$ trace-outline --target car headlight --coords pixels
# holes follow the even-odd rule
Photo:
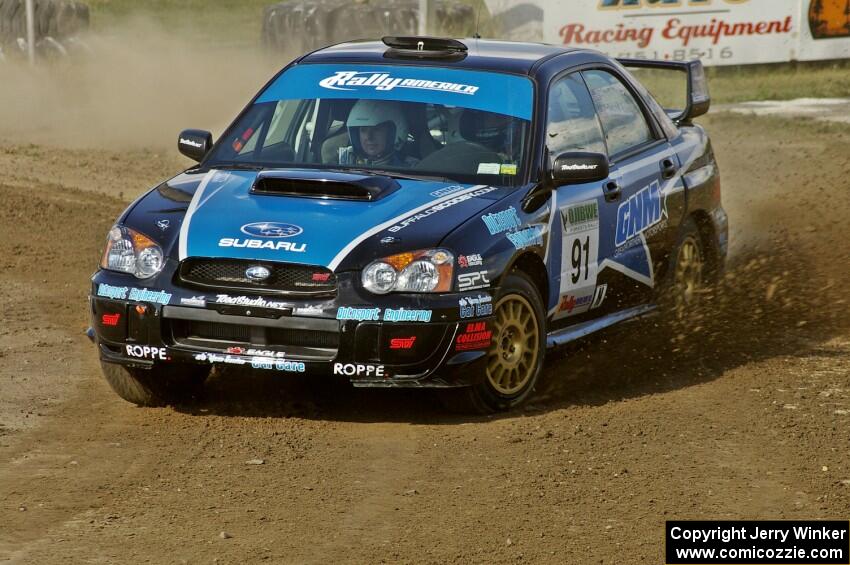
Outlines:
[[[101,268],[131,274],[141,279],[152,277],[161,271],[164,265],[164,257],[161,247],[148,237],[132,229],[122,226],[114,226],[108,234],[106,247],[101,264]]]
[[[386,294],[390,292],[408,292],[417,293],[446,292],[451,290],[453,275],[454,256],[451,252],[441,249],[430,249],[399,254],[373,261],[362,271],[362,283],[365,289],[376,294]]]

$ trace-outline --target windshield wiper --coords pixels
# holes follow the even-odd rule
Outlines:
[[[222,169],[245,170],[260,171],[266,169],[267,167],[262,165],[249,163],[229,162],[224,162],[220,163],[216,163],[208,166],[209,168]]]
[[[369,175],[381,175],[390,177],[395,179],[412,180],[425,180],[445,182],[454,182],[450,179],[445,177],[432,175],[422,175],[407,173],[408,172],[403,173],[379,169],[347,168],[343,169],[330,169],[341,172],[351,172]]]

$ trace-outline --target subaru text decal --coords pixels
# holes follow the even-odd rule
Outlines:
[[[297,252],[301,253],[306,251],[306,243],[299,243],[288,241],[265,241],[257,239],[221,238],[218,244],[219,247],[227,247],[257,249],[267,249],[279,251]]]

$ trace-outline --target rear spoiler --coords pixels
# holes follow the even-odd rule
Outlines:
[[[687,107],[683,110],[665,110],[676,123],[688,122],[697,117],[705,114],[709,111],[711,100],[704,68],[700,60],[685,62],[680,62],[653,60],[631,59],[616,59],[620,64],[628,68],[658,69],[684,72],[687,76]]]

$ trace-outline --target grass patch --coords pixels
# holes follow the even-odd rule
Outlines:
[[[787,100],[799,98],[843,98],[850,97],[850,60],[830,62],[793,63],[785,64],[709,69],[708,78],[714,101],[718,103],[733,103],[754,100]]]

